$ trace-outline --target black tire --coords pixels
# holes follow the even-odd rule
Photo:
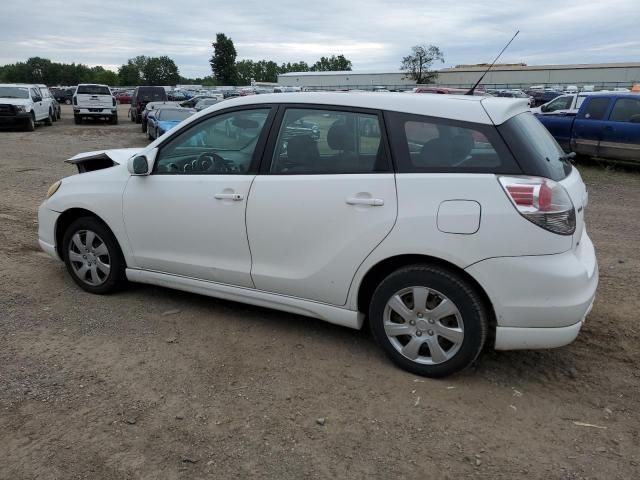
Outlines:
[[[74,115],[74,122],[76,125],[80,125],[82,122],[82,118],[78,115]]]
[[[481,352],[488,333],[488,314],[482,298],[475,288],[462,276],[442,267],[426,265],[413,265],[398,270],[386,277],[378,286],[371,299],[369,309],[369,324],[373,337],[393,362],[405,370],[418,375],[429,377],[444,377],[460,371],[472,365]],[[447,297],[457,308],[462,320],[463,330],[462,340],[457,348],[450,347],[451,357],[439,363],[427,364],[415,361],[402,354],[394,345],[385,332],[384,319],[387,303],[396,293],[416,286],[431,289]],[[412,340],[423,343],[418,352],[428,352],[433,356],[428,346],[424,347],[428,340],[434,340],[442,346],[443,341],[446,347],[448,341],[437,335],[432,337],[434,330],[423,331],[412,335],[400,335],[394,337],[398,345],[402,345],[401,340],[408,342]],[[447,317],[444,321],[457,321],[453,317]],[[425,320],[418,320],[418,324],[425,324]],[[425,310],[424,316],[428,319],[428,310]],[[419,358],[428,359],[429,354]],[[415,330],[421,328],[417,327],[410,327]],[[442,325],[438,319],[437,324]]]
[[[133,112],[130,108],[128,114],[130,119],[132,123],[136,121],[135,120]]]
[[[142,133],[146,133],[147,131],[147,122],[143,121],[141,123],[141,131]]]
[[[151,129],[147,127],[147,134],[148,140],[154,140],[154,137],[152,136]]]
[[[61,109],[60,106],[57,112],[57,113],[56,117],[58,121],[59,120],[61,119]]]
[[[48,115],[44,122],[46,126],[52,126],[53,122],[53,114],[51,110],[49,110]]]
[[[25,126],[25,130],[31,132],[35,130],[35,117],[33,113],[34,112],[32,112],[30,117],[27,122]]]
[[[94,217],[81,217],[73,222],[64,233],[61,253],[68,271],[75,282],[82,288],[90,293],[99,294],[106,294],[115,292],[125,287],[127,283],[125,272],[126,266],[123,255],[116,239],[108,227],[102,222]],[[78,275],[70,259],[70,245],[75,234],[84,231],[90,231],[95,233],[104,243],[108,252],[110,271],[99,285],[92,285]]]
[[[117,114],[111,117],[111,124],[116,125],[118,124],[118,118]]]

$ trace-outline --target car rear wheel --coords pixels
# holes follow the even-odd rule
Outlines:
[[[76,125],[80,125],[82,123],[82,119],[81,118],[79,115],[74,115],[74,122]]]
[[[50,109],[48,113],[48,116],[45,120],[45,125],[47,126],[51,126],[53,123],[53,113],[51,109]]]
[[[118,124],[118,118],[117,114],[111,117],[111,124],[116,125]]]
[[[68,271],[73,279],[80,287],[89,292],[99,294],[110,293],[120,289],[126,285],[125,266],[124,259],[114,235],[104,224],[95,218],[89,217],[82,217],[73,222],[65,232],[62,244],[63,257]]]
[[[397,365],[412,373],[429,377],[441,377],[453,374],[471,365],[481,352],[488,332],[488,315],[481,297],[470,283],[460,275],[441,267],[425,265],[414,265],[397,270],[382,281],[372,296],[369,309],[370,328],[376,341]]]
[[[70,105],[71,104],[71,100],[69,99],[67,99],[63,102],[67,105]]]

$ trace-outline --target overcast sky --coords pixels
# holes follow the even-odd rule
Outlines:
[[[445,56],[445,65],[490,62],[517,29],[522,31],[500,61],[544,64],[640,61],[640,0],[494,0],[490,1],[396,0],[210,0],[156,0],[152,1],[118,0],[0,0],[0,65],[25,60],[31,56],[41,56],[56,61],[101,65],[114,70],[129,58],[138,55],[168,55],[176,61],[183,76],[194,77],[210,74],[211,43],[217,32],[224,32],[233,39],[240,59],[270,59],[279,63],[302,60],[312,63],[322,55],[343,54],[353,62],[354,70],[398,71],[402,56],[408,53],[412,45],[422,43],[439,45]]]

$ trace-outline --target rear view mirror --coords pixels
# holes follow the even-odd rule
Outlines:
[[[146,156],[142,155],[138,155],[128,160],[128,165],[127,165],[129,173],[133,175],[148,175],[149,171],[149,167],[148,162]]]

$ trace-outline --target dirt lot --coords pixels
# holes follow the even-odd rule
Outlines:
[[[31,133],[0,131],[0,411],[0,479],[56,479],[347,478],[640,479],[640,294],[640,174],[589,167],[581,168],[591,190],[586,220],[598,251],[601,279],[597,302],[578,341],[563,349],[539,352],[487,353],[476,368],[440,381],[418,378],[394,368],[367,334],[284,313],[139,284],[116,296],[92,296],[77,288],[61,265],[37,249],[36,210],[50,183],[75,171],[62,161],[76,153],[96,149],[146,145],[146,137],[126,117],[126,106],[121,106],[120,125],[73,125],[70,107],[65,106],[62,121]]]

